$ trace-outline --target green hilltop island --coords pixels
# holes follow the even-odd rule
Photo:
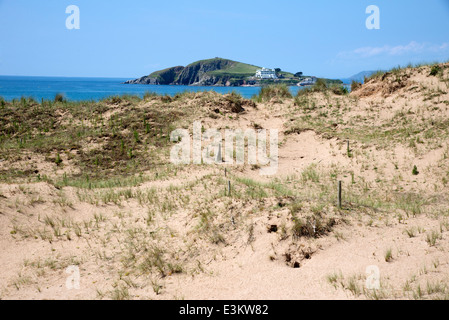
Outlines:
[[[170,85],[207,86],[259,86],[277,83],[292,86],[297,85],[301,86],[312,85],[318,80],[316,77],[304,76],[302,72],[292,73],[284,71],[278,68],[274,69],[269,69],[221,58],[212,58],[214,59],[201,60],[190,64],[185,67],[179,66],[169,68],[154,72],[149,75],[137,79],[124,82],[126,84]],[[341,84],[342,80],[323,79],[329,84]]]

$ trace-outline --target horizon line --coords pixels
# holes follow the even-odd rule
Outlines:
[[[14,75],[0,74],[0,77],[31,77],[50,78],[83,78],[102,79],[136,79],[132,77],[117,77],[97,76],[58,76],[50,75],[43,76],[45,75]]]

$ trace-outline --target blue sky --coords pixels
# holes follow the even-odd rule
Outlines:
[[[179,65],[186,65],[197,60],[215,57],[222,57],[261,66],[325,77],[338,78],[346,77],[365,70],[377,70],[412,63],[449,60],[449,0],[344,0],[340,1],[332,0],[249,0],[239,1],[167,0],[163,1],[145,0],[0,0],[0,75],[115,77],[135,78],[163,68]],[[67,16],[66,7],[73,4],[80,8],[80,30],[67,30],[65,23]],[[380,10],[380,30],[368,30],[364,24],[369,15],[365,12],[368,5],[377,5]]]

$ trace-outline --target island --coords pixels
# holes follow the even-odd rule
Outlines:
[[[149,75],[136,79],[123,82],[126,84],[168,85],[208,86],[258,86],[276,83],[291,85],[296,85],[307,77],[300,72],[294,73],[283,71],[279,68],[272,69],[268,69],[253,65],[227,59],[216,58],[197,61],[186,66],[176,66],[154,72]],[[330,84],[341,84],[342,80],[323,79]]]

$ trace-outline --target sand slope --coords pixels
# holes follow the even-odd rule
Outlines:
[[[449,64],[441,64],[435,76],[429,66],[395,71],[375,78],[345,97],[326,92],[291,98],[277,97],[259,104],[246,103],[244,112],[236,111],[233,103],[211,94],[201,93],[191,95],[176,106],[193,110],[190,118],[183,120],[182,126],[190,130],[192,121],[201,121],[204,128],[231,129],[261,128],[279,130],[279,166],[276,176],[260,177],[258,165],[228,166],[226,176],[223,164],[149,167],[131,182],[119,183],[115,180],[108,185],[57,183],[58,179],[82,172],[76,161],[79,149],[62,154],[62,166],[45,156],[25,150],[19,162],[5,157],[0,163],[1,170],[35,170],[50,177],[47,181],[15,177],[0,185],[0,299],[444,299],[449,297],[449,203],[448,199],[449,163]],[[69,290],[66,286],[69,266],[79,267],[81,288]],[[109,121],[126,110],[127,105],[112,102],[104,113],[104,120]],[[107,145],[107,140],[86,140],[81,152],[100,151]],[[373,291],[366,284],[373,266],[379,270],[380,287]],[[153,98],[138,103],[135,107],[144,110],[160,103],[160,98]],[[343,181],[343,209],[337,207],[337,181]],[[227,181],[232,182],[232,194],[227,196]],[[168,158],[160,158],[168,164]]]

